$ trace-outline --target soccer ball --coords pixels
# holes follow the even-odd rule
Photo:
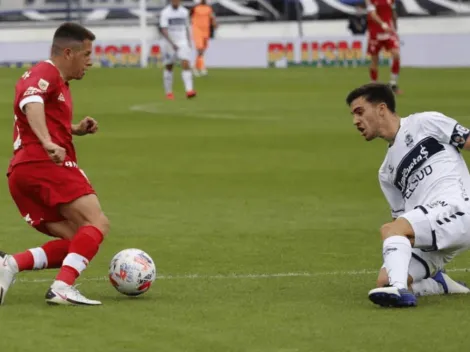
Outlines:
[[[149,289],[156,278],[156,268],[152,259],[148,254],[141,250],[132,248],[123,250],[116,254],[111,261],[109,269],[109,279],[111,283],[117,291],[125,295],[132,296],[138,296],[149,290]]]

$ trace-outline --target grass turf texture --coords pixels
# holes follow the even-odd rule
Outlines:
[[[82,82],[72,82],[76,121],[88,113],[99,120],[100,130],[97,136],[76,137],[80,165],[92,180],[113,227],[100,252],[85,273],[79,289],[88,297],[103,300],[103,307],[49,307],[42,300],[55,271],[21,274],[0,311],[0,350],[10,351],[213,351],[282,352],[327,351],[462,351],[467,347],[470,297],[432,297],[420,299],[417,310],[381,310],[367,300],[367,291],[373,287],[381,259],[380,225],[390,220],[389,209],[378,187],[377,172],[387,147],[381,140],[366,143],[355,129],[344,99],[349,90],[369,80],[366,69],[321,69],[297,68],[284,70],[210,70],[210,76],[194,80],[199,96],[192,101],[185,100],[179,70],[174,75],[176,101],[163,100],[161,70],[93,69]],[[460,82],[470,82],[470,70],[432,70],[404,69],[400,82],[406,94],[397,99],[400,115],[426,110],[438,110],[458,118],[464,125],[470,126],[470,86]],[[111,257],[122,248],[140,247],[152,256],[162,277],[146,295],[133,300],[118,294],[105,278]],[[9,195],[5,178],[1,186],[2,230],[0,248],[11,253],[40,245],[48,239],[28,227],[19,215]],[[2,69],[0,76],[0,160],[5,170],[12,152],[13,86],[24,70]],[[470,268],[470,256],[464,253],[449,268]],[[301,276],[250,277],[246,274],[309,273]],[[470,273],[459,271],[451,273],[454,278],[470,281]],[[388,70],[381,71],[382,78],[388,78]]]

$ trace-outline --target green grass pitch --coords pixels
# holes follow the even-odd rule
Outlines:
[[[378,185],[377,170],[387,149],[384,141],[365,142],[355,129],[344,99],[349,90],[368,81],[367,68],[296,68],[256,70],[211,70],[208,77],[194,79],[199,96],[193,100],[185,100],[179,70],[174,75],[176,101],[164,101],[161,73],[158,69],[92,69],[82,82],[72,82],[76,120],[88,114],[100,120],[99,134],[76,139],[80,165],[92,181],[113,227],[101,250],[80,281],[80,289],[86,296],[104,301],[102,307],[48,307],[43,297],[56,271],[33,272],[20,275],[0,310],[0,352],[92,351],[101,352],[145,351],[284,352],[463,351],[468,349],[468,334],[470,297],[430,297],[420,299],[416,310],[381,310],[368,301],[367,291],[375,286],[376,273],[381,264],[381,245],[379,227],[390,219],[389,209]],[[426,110],[438,110],[459,119],[464,125],[470,126],[470,69],[429,70],[404,68],[400,82],[405,94],[397,99],[400,115]],[[135,300],[119,295],[106,279],[109,261],[116,252],[133,246],[147,251],[157,263],[159,278],[149,292]],[[0,187],[1,220],[0,249],[13,252],[40,245],[48,239],[33,230],[23,221],[9,195],[5,176]],[[13,86],[23,69],[0,69],[0,161],[5,172],[12,150]],[[461,255],[449,266],[455,279],[470,281],[470,254]],[[388,79],[388,70],[383,69],[380,78]]]

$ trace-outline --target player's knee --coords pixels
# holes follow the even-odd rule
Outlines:
[[[187,60],[183,60],[185,61],[182,61],[182,67],[185,71],[186,70],[190,69],[190,66],[188,61]]]
[[[110,223],[108,218],[105,214],[101,213],[100,215],[96,217],[97,218],[92,221],[92,225],[99,229],[105,238],[109,232],[110,228]]]
[[[393,229],[393,223],[387,223],[383,225],[382,225],[380,229],[381,236],[383,241],[387,238],[390,237]]]
[[[414,239],[415,237],[413,229],[407,219],[399,218],[394,221],[390,223],[387,223],[382,226],[380,230],[382,239],[384,242],[388,238],[394,236],[402,236],[408,238],[412,246],[414,246]]]

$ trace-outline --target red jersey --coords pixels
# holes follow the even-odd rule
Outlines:
[[[76,162],[76,156],[75,149],[72,142],[72,99],[68,83],[63,80],[58,69],[51,61],[47,60],[36,65],[24,74],[17,82],[15,89],[14,109],[15,119],[13,136],[14,140],[13,146],[14,154],[9,166],[9,174],[15,165],[23,163],[43,161],[50,161],[50,158],[28,123],[27,118],[23,110],[25,105],[32,102],[39,102],[44,104],[47,127],[53,142],[66,149],[66,160],[68,160]]]
[[[386,40],[391,38],[392,34],[388,33],[374,20],[372,18],[370,13],[374,10],[383,22],[387,23],[390,28],[394,28],[393,18],[394,16],[395,0],[370,0],[370,4],[367,9],[368,13],[367,17],[369,37],[372,39],[382,40]]]

